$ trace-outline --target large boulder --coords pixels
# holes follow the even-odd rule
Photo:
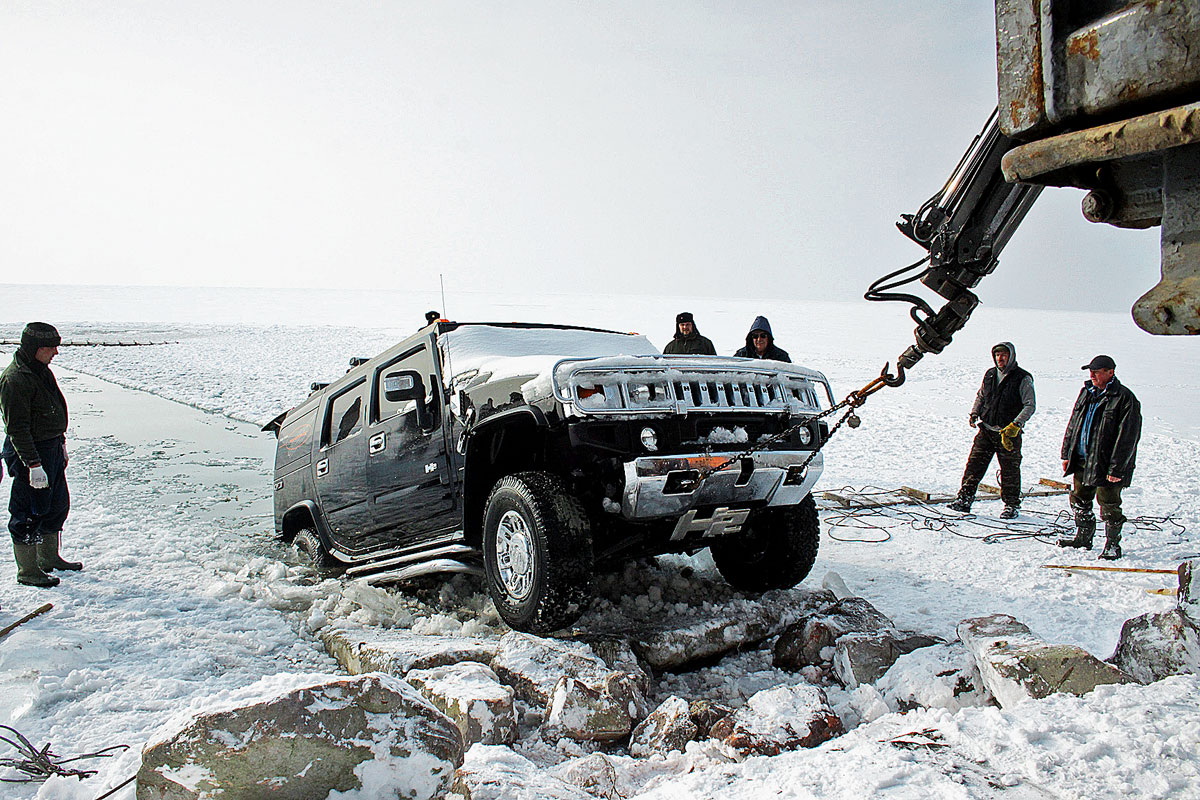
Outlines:
[[[608,674],[603,686],[598,690],[575,678],[563,675],[557,682],[548,701],[543,731],[545,736],[555,738],[563,736],[580,741],[612,741],[628,738],[635,726],[648,714],[648,707],[636,679],[626,673],[613,672]]]
[[[440,797],[448,790],[464,754],[458,727],[405,682],[387,675],[375,673],[353,677],[326,675],[274,676],[222,699],[205,710],[172,720],[146,745],[137,777],[137,800],[193,800],[214,798],[305,800],[325,797],[332,791],[359,791],[365,796],[411,800]]]
[[[710,737],[719,739],[745,756],[758,755],[773,756],[785,751],[817,746],[844,731],[842,723],[830,706],[823,691],[818,687],[805,683],[761,691],[751,696],[745,706],[714,725],[710,732]]]
[[[450,800],[595,800],[595,796],[588,791],[549,773],[546,769],[505,746],[487,746],[479,744],[469,749],[464,763],[458,771],[453,785],[447,796]]]
[[[497,652],[490,665],[504,683],[514,688],[518,698],[534,706],[545,706],[559,681],[563,676],[575,679],[597,692],[601,691],[613,670],[585,643],[543,638],[528,634],[513,631],[500,638]]]
[[[965,620],[958,625],[959,636],[975,660],[984,684],[1003,708],[1009,708],[1027,699],[1040,699],[1059,692],[1082,695],[1101,685],[1133,682],[1129,676],[1117,668],[1103,662],[1077,646],[1047,643],[1039,638],[1026,626],[1009,615],[997,614]]]
[[[904,712],[919,708],[936,708],[956,712],[964,707],[987,705],[991,699],[983,685],[981,677],[973,659],[960,642],[923,647],[900,657],[874,685],[891,712]]]
[[[847,634],[865,634],[886,633],[895,635],[896,630],[893,622],[861,597],[849,597],[810,613],[784,629],[774,645],[774,665],[782,669],[797,670],[830,662],[834,654],[834,646],[838,639]]]
[[[1178,608],[1164,613],[1142,615],[1128,620],[1123,624],[1117,649],[1109,661],[1141,683],[1150,683],[1171,675],[1200,672],[1200,631],[1191,617]]]
[[[490,663],[499,649],[499,639],[417,634],[405,629],[348,629],[326,628],[321,632],[320,637],[326,649],[349,674],[361,674],[369,672],[383,672],[401,677],[412,669],[428,669],[465,661]]]
[[[486,665],[468,661],[424,670],[410,670],[405,678],[440,710],[457,724],[466,747],[478,742],[486,744],[505,744],[515,741],[518,731],[514,705],[514,691],[500,683],[496,674]]]
[[[832,665],[834,675],[849,690],[864,684],[873,684],[892,666],[899,657],[918,649],[938,644],[940,640],[928,636],[887,631],[878,631],[871,633],[850,633],[842,635],[835,641]]]

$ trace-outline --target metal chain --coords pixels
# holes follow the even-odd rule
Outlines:
[[[842,425],[848,421],[853,429],[860,423],[854,411],[866,402],[868,397],[886,386],[896,386],[903,382],[903,372],[899,370],[899,377],[893,377],[888,370],[889,365],[885,364],[880,376],[874,379],[859,390],[851,393],[842,401],[824,411],[814,415],[803,417],[800,421],[728,458],[717,466],[701,471],[699,477],[703,479],[745,458],[777,441],[785,438],[814,421],[833,414],[843,408],[849,407],[847,411],[837,423],[831,428],[824,441],[815,448],[800,466],[801,470],[806,468]]]

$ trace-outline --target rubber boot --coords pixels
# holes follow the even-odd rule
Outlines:
[[[42,544],[37,545],[38,562],[41,569],[48,574],[53,570],[61,570],[77,571],[82,570],[83,566],[81,562],[65,561],[59,554],[60,533],[56,532],[43,534]]]
[[[59,585],[59,578],[46,574],[38,565],[37,545],[13,544],[15,560],[18,566],[17,582],[20,584],[39,587],[52,587]]]
[[[1092,549],[1096,523],[1094,516],[1089,518],[1076,515],[1076,522],[1077,529],[1074,536],[1061,538],[1057,542],[1057,546],[1085,549]]]
[[[1106,560],[1114,560],[1122,558],[1122,550],[1120,546],[1121,532],[1124,522],[1106,522],[1106,541],[1105,546],[1098,559]]]
[[[948,510],[964,513],[969,513],[973,503],[974,495],[960,490],[956,499],[947,505]]]

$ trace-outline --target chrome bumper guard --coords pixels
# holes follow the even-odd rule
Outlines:
[[[765,451],[754,453],[701,479],[700,474],[722,463],[728,456],[695,454],[638,458],[625,463],[625,484],[620,511],[624,518],[634,520],[676,515],[705,506],[721,507],[766,501],[767,506],[797,505],[809,493],[823,470],[823,455],[819,452],[802,472],[799,467],[810,456],[810,451]]]

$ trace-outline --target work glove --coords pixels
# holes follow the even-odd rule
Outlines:
[[[1004,448],[1011,451],[1015,448],[1017,439],[1021,433],[1021,427],[1015,423],[1010,423],[1001,430],[1001,443]]]
[[[979,420],[979,415],[974,413],[970,413],[968,422],[971,427],[976,427]]]
[[[49,487],[49,483],[48,476],[43,468],[40,464],[29,469],[29,480],[30,486],[34,489],[45,489]]]

